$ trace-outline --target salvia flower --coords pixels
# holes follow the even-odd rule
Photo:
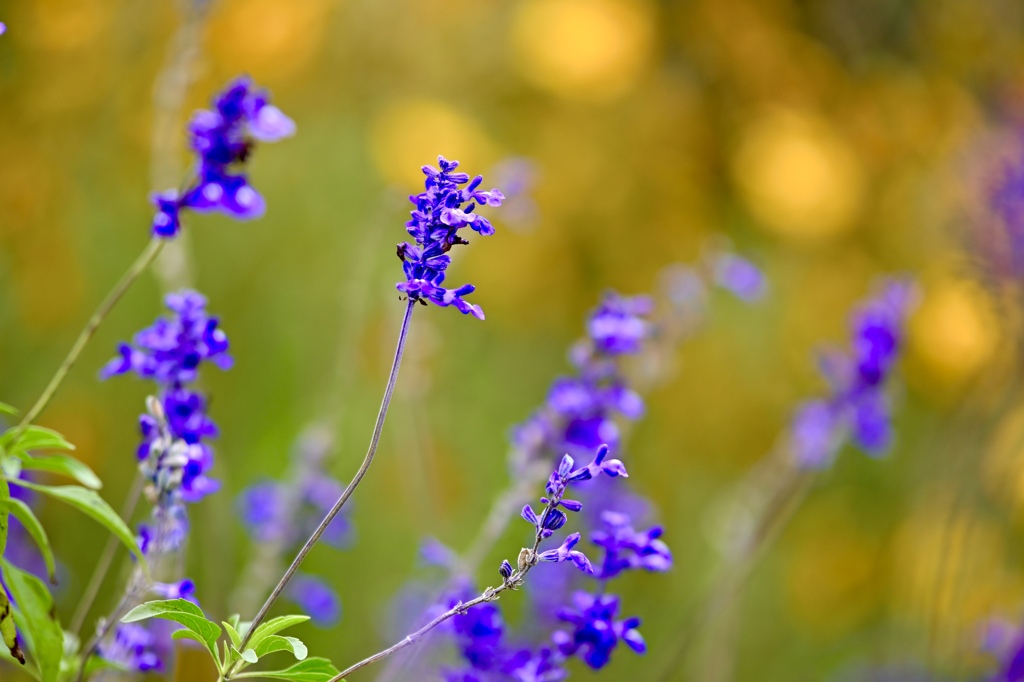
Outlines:
[[[173,189],[154,194],[152,200],[157,209],[152,226],[155,236],[172,239],[181,228],[181,212],[186,209],[198,212],[220,212],[241,221],[259,217],[265,212],[265,200],[248,182],[244,167],[256,142],[273,142],[295,134],[295,123],[269,102],[269,95],[256,87],[248,76],[241,76],[233,81],[214,98],[211,109],[196,111],[188,126],[189,144],[197,159],[193,180],[183,193]]]
[[[892,441],[891,410],[885,389],[903,345],[905,319],[913,301],[913,289],[908,281],[894,280],[885,283],[878,294],[855,311],[852,321],[853,335],[850,351],[844,354],[834,352],[822,355],[822,368],[830,387],[830,395],[822,399],[807,401],[797,409],[790,431],[790,448],[795,461],[804,468],[815,469],[828,466],[844,443],[849,439],[870,456],[880,456],[888,450]]]
[[[606,529],[593,533],[591,541],[606,551],[598,573],[600,579],[607,580],[615,577],[625,570],[640,569],[655,572],[664,572],[672,567],[672,555],[668,547],[660,538],[664,530],[659,526],[655,526],[645,531],[634,531],[628,515],[613,511],[603,511],[601,517]]]
[[[184,545],[189,529],[186,505],[218,489],[219,484],[207,475],[213,464],[213,450],[203,441],[217,435],[216,426],[206,413],[206,398],[192,386],[204,361],[225,369],[231,366],[227,339],[216,318],[206,314],[206,299],[194,291],[169,294],[164,301],[173,314],[136,334],[133,344],[120,344],[119,355],[102,369],[102,378],[131,372],[157,385],[157,395],[148,397],[140,423],[143,440],[137,451],[138,467],[146,482],[145,494],[152,507],[149,519],[139,527],[138,539],[153,576],[163,581],[174,566],[170,556]],[[99,651],[104,658],[132,671],[162,670],[163,659],[171,649],[171,633],[165,622],[153,622],[142,624],[121,624],[100,643]],[[167,599],[183,598],[195,602],[195,585],[189,579],[155,582],[137,566],[130,580],[125,599],[136,602],[151,595]]]
[[[603,668],[609,661],[612,652],[621,641],[638,653],[646,652],[646,644],[637,629],[640,624],[639,618],[616,619],[619,608],[619,597],[609,594],[591,594],[581,591],[574,594],[573,607],[562,610],[559,615],[560,619],[571,625],[571,631],[560,630],[555,633],[553,640],[562,654],[566,656],[577,656],[593,669]]]
[[[481,191],[482,176],[477,176],[471,180],[468,174],[455,171],[460,163],[438,156],[439,168],[424,166],[422,170],[426,177],[424,192],[410,197],[410,201],[416,206],[406,226],[415,243],[404,242],[397,246],[397,255],[403,262],[405,281],[397,283],[397,288],[412,300],[425,304],[429,301],[441,306],[453,306],[461,312],[483,319],[484,315],[480,307],[465,301],[463,297],[476,290],[469,284],[452,289],[444,288],[445,272],[451,261],[448,251],[455,245],[469,243],[457,232],[467,226],[482,236],[494,234],[494,228],[486,218],[474,212],[478,206],[500,206],[505,196],[498,190]]]
[[[612,450],[618,449],[620,430],[615,418],[635,420],[644,414],[644,402],[638,393],[630,388],[620,369],[620,358],[640,352],[653,330],[649,317],[653,310],[653,303],[647,296],[625,297],[609,291],[587,321],[587,337],[573,347],[569,357],[577,371],[575,376],[557,378],[549,391],[545,405],[523,423],[513,429],[512,439],[521,465],[556,457],[566,452],[577,455],[592,451],[601,444],[608,444]]]
[[[204,396],[190,386],[197,378],[199,365],[207,361],[224,370],[232,366],[227,337],[219,327],[219,319],[207,314],[205,297],[194,291],[187,290],[166,295],[165,304],[174,315],[161,318],[135,335],[133,344],[120,344],[118,355],[101,370],[101,378],[130,373],[155,382],[158,388],[160,416],[145,414],[139,419],[143,441],[138,450],[140,464],[158,487],[167,482],[156,480],[170,471],[181,471],[179,495],[191,503],[217,489],[217,484],[206,475],[213,463],[212,450],[202,441],[217,436],[217,428],[206,412],[207,403]],[[157,424],[162,419],[166,424],[167,432],[163,434]],[[159,445],[161,449],[156,453],[152,450]],[[159,462],[167,466],[160,470]]]

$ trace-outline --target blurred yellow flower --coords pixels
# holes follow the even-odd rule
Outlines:
[[[512,41],[517,57],[516,66],[528,81],[561,95],[599,100],[610,99],[622,93],[635,82],[646,66],[651,56],[654,31],[653,11],[648,4],[623,0],[527,0],[519,8],[512,26]]]
[[[306,66],[322,41],[332,3],[328,0],[303,0],[296,2],[285,0],[236,0],[225,4],[211,16],[208,32],[207,48],[228,71],[242,71],[254,74],[259,79],[273,79],[294,74]]]
[[[832,236],[851,227],[860,209],[864,191],[863,170],[856,155],[849,145],[824,119],[807,113],[777,109],[768,111],[753,121],[743,133],[733,161],[734,175],[753,214],[765,227],[783,236],[797,238],[816,238]]]
[[[925,284],[923,300],[918,310],[911,318],[909,325],[909,345],[912,358],[923,366],[929,378],[954,387],[972,376],[994,356],[999,338],[999,325],[991,308],[991,302],[979,286],[966,280],[944,277]]]
[[[492,144],[478,123],[441,101],[423,99],[396,101],[375,116],[371,124],[370,139],[372,157],[379,172],[389,181],[410,189],[421,186],[423,178],[420,168],[426,164],[435,165],[438,154],[462,162],[462,168],[472,175],[484,172],[493,160]]]

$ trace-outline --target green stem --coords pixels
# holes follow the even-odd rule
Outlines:
[[[68,373],[77,361],[83,350],[102,322],[130,287],[153,261],[164,245],[164,239],[153,237],[142,252],[107,295],[93,314],[63,361],[41,395],[25,415],[16,428],[14,437],[15,441],[47,406]]]

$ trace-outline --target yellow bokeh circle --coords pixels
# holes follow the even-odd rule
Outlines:
[[[370,139],[372,157],[378,170],[388,181],[409,189],[421,186],[423,178],[420,168],[426,164],[436,165],[436,159],[439,154],[453,160],[459,160],[471,172],[479,172],[493,161],[492,145],[481,127],[471,118],[443,102],[429,99],[395,101],[378,113],[371,124]]]
[[[628,89],[643,71],[650,59],[654,33],[653,12],[648,4],[623,0],[528,0],[519,7],[512,25],[512,41],[516,59],[515,66],[529,82],[561,95],[601,100],[613,98]]]
[[[863,170],[853,149],[824,119],[810,114],[787,110],[771,110],[756,119],[744,130],[733,161],[734,176],[746,202],[754,216],[762,225],[781,236],[797,238],[819,238],[833,236],[851,227],[860,209],[864,191]]]

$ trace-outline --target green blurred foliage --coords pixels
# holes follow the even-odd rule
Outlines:
[[[176,50],[184,6],[120,0],[0,1],[8,31],[0,40],[0,398],[24,408],[34,400],[92,309],[147,240],[148,192],[176,183],[187,169],[183,123],[229,76],[248,71],[299,124],[296,138],[257,150],[251,176],[270,206],[265,218],[248,225],[206,215],[189,220],[180,268],[168,262],[134,288],[105,324],[40,422],[65,434],[105,481],[104,496],[118,506],[134,476],[135,421],[147,388],[128,378],[99,384],[96,373],[120,341],[156,316],[162,287],[186,282],[204,291],[232,341],[235,369],[203,375],[222,434],[215,447],[223,490],[195,507],[187,570],[207,611],[221,616],[251,547],[234,514],[234,498],[247,483],[285,472],[289,449],[301,428],[327,412],[338,421],[333,473],[345,480],[363,456],[401,315],[393,244],[404,239],[404,195],[416,187],[419,166],[441,152],[482,173],[509,155],[529,157],[538,167],[536,224],[506,225],[496,210],[497,234],[457,253],[451,278],[476,283],[485,324],[439,309],[419,310],[381,453],[352,508],[359,541],[348,551],[317,549],[308,564],[342,593],[345,617],[333,631],[304,635],[312,652],[344,665],[384,645],[389,599],[413,574],[417,544],[426,533],[463,548],[504,479],[507,430],[540,402],[603,288],[647,292],[666,264],[697,259],[709,236],[724,234],[765,269],[773,285],[769,301],[755,309],[718,300],[706,330],[679,351],[679,371],[649,394],[650,413],[630,436],[631,482],[656,502],[678,561],[672,574],[623,579],[627,610],[642,616],[651,651],[642,659],[620,652],[605,677],[658,680],[686,636],[715,559],[706,537],[709,509],[777,442],[795,401],[821,390],[812,353],[821,342],[844,342],[847,311],[880,272],[909,271],[920,277],[925,295],[912,327],[895,451],[879,463],[849,451],[822,480],[747,586],[736,641],[736,680],[847,679],[858,666],[922,661],[954,675],[978,670],[973,628],[989,613],[1016,615],[1024,599],[1021,571],[1021,423],[1013,384],[1015,316],[977,279],[962,245],[984,216],[985,185],[1012,147],[1005,130],[1019,120],[1024,99],[1024,6],[1016,0],[519,0],[219,0],[202,24],[181,107],[154,104],[155,82]],[[41,512],[64,570],[57,600],[66,621],[106,538],[97,525],[48,503]],[[94,616],[113,601],[120,577],[108,579]],[[699,679],[681,666],[668,679]]]

